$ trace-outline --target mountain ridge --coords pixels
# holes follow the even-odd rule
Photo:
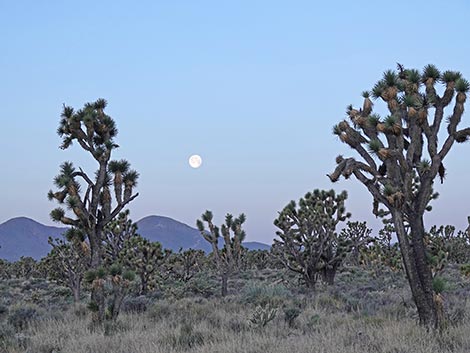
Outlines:
[[[22,256],[31,256],[37,260],[45,256],[50,251],[50,246],[47,241],[49,237],[60,238],[68,228],[64,227],[50,226],[45,225],[33,219],[23,216],[12,218],[0,224],[0,259],[5,259],[9,261],[16,261]],[[163,247],[174,251],[185,250],[190,248],[203,250],[206,252],[211,252],[211,245],[201,237],[199,230],[179,221],[167,216],[149,215],[136,222],[138,227],[137,233],[151,241],[157,241],[161,243]],[[256,250],[260,249],[267,250],[270,246],[261,242],[254,241],[242,243],[248,250]]]

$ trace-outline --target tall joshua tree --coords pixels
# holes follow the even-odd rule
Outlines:
[[[349,178],[352,174],[366,187],[373,197],[373,212],[378,216],[390,216],[398,238],[404,265],[409,283],[422,325],[437,327],[438,321],[432,283],[432,274],[427,258],[424,240],[425,231],[423,219],[424,212],[431,209],[429,202],[438,196],[433,190],[433,182],[438,176],[442,184],[446,171],[443,162],[455,142],[460,143],[467,141],[470,135],[470,128],[459,129],[470,84],[459,72],[451,71],[440,72],[434,65],[427,65],[421,74],[417,69],[406,69],[399,63],[397,72],[390,70],[385,72],[382,79],[372,88],[372,93],[363,92],[364,102],[361,110],[349,106],[347,110],[349,121],[344,120],[334,127],[333,132],[360,155],[361,159],[337,157],[337,167],[329,177],[334,183],[342,176]],[[389,115],[383,118],[373,112],[373,104],[370,98],[371,94],[373,98],[382,100],[387,106]],[[435,88],[439,83],[444,85],[443,93],[439,94]],[[441,131],[442,124],[446,124],[446,131]],[[378,209],[382,204],[386,209]],[[445,114],[450,114],[445,120]]]
[[[129,164],[124,161],[112,162],[111,157],[112,151],[119,146],[114,142],[117,132],[114,120],[104,112],[107,104],[103,98],[94,102],[85,104],[83,108],[77,111],[68,106],[64,106],[57,132],[62,139],[61,149],[67,149],[75,142],[99,164],[94,177],[87,174],[80,168],[76,169],[71,162],[66,162],[61,165],[60,172],[54,179],[54,184],[59,190],[55,192],[51,190],[48,194],[49,199],[58,201],[61,205],[65,204],[67,211],[62,207],[58,207],[51,212],[51,218],[55,221],[78,228],[88,237],[91,253],[91,268],[96,269],[102,264],[103,232],[105,228],[119,213],[123,208],[139,195],[133,194],[133,190],[137,183],[138,173],[129,169]],[[104,315],[104,303],[96,303],[100,309],[100,321]],[[115,202],[110,191],[114,186]],[[92,294],[92,299],[97,296]],[[114,180],[110,174],[114,174]]]
[[[212,248],[212,254],[215,260],[216,265],[221,277],[221,295],[226,296],[228,292],[228,280],[230,275],[239,271],[242,262],[242,258],[244,251],[242,244],[247,233],[241,228],[246,219],[245,214],[241,214],[235,219],[232,214],[227,214],[225,218],[225,223],[220,228],[213,224],[213,213],[208,210],[201,216],[201,220],[197,219],[197,226],[205,240],[211,244]],[[219,248],[219,243],[220,233],[224,241],[224,245],[222,249]],[[205,228],[204,221],[207,225],[208,229]]]
[[[318,189],[307,194],[299,200],[299,206],[293,200],[281,211],[274,223],[279,229],[276,233],[280,238],[274,240],[273,253],[288,269],[301,275],[303,281],[308,288],[314,289],[319,277],[329,284],[333,284],[336,272],[350,249],[350,244],[349,240],[339,236],[336,232],[336,225],[350,217],[350,213],[346,213],[344,202],[348,197],[345,191],[337,195],[333,190],[327,191]]]

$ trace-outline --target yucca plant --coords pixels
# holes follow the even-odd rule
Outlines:
[[[408,280],[418,312],[421,325],[437,327],[439,321],[433,296],[431,268],[426,259],[424,213],[431,210],[430,202],[434,199],[433,182],[437,176],[443,183],[446,172],[443,162],[455,142],[459,143],[467,141],[470,136],[470,128],[460,128],[470,83],[457,72],[445,70],[443,74],[433,65],[427,65],[419,76],[418,70],[405,69],[403,65],[398,65],[398,74],[388,70],[372,89],[372,96],[383,101],[388,109],[390,118],[381,123],[357,126],[351,118],[358,136],[354,139],[340,139],[358,152],[360,159],[342,157],[337,159],[337,165],[333,173],[329,175],[331,181],[336,182],[342,176],[349,178],[352,174],[366,187],[373,197],[373,211],[375,215],[384,217],[393,223],[400,246]],[[341,121],[341,131],[350,131],[349,122]],[[444,93],[439,95],[436,84],[445,84]],[[369,119],[373,112],[361,112],[362,116]],[[446,123],[443,118],[446,110],[450,115]],[[429,161],[423,159],[423,155],[428,155]],[[379,157],[381,163],[377,163],[375,156]],[[448,129],[440,128],[444,123]]]
[[[289,270],[298,274],[309,289],[314,290],[316,282],[320,279],[330,285],[334,283],[334,278],[346,255],[351,249],[351,244],[349,239],[337,234],[336,229],[337,225],[349,218],[351,214],[346,211],[344,204],[348,194],[344,191],[338,194],[333,190],[321,190],[317,189],[308,193],[298,201],[298,205],[294,200],[287,204],[274,221],[275,226],[279,229],[276,233],[279,239],[275,239],[272,248],[273,255]]]
[[[213,215],[211,211],[207,210],[196,223],[198,229],[205,240],[211,244],[212,250],[212,256],[218,271],[221,277],[221,295],[226,296],[228,292],[228,280],[231,275],[238,272],[242,264],[242,259],[245,253],[242,243],[246,237],[246,233],[243,229],[243,225],[246,220],[246,216],[242,213],[235,219],[232,214],[227,213],[225,217],[225,222],[220,228],[213,224]],[[222,248],[219,247],[219,241],[221,237],[224,243]]]
[[[269,304],[264,305],[266,306],[257,306],[253,312],[250,319],[249,320],[252,326],[259,329],[260,328],[264,328],[270,322],[276,318],[277,312],[277,308],[273,307]]]
[[[68,106],[64,106],[57,132],[62,139],[61,149],[68,149],[74,141],[98,163],[98,168],[94,177],[88,174],[80,168],[76,169],[71,162],[66,162],[61,165],[59,175],[54,178],[54,184],[59,190],[55,192],[51,190],[48,194],[48,198],[57,200],[59,204],[65,204],[67,210],[61,207],[57,208],[51,212],[51,218],[55,221],[80,229],[87,236],[90,249],[90,267],[96,270],[102,265],[103,253],[103,233],[105,228],[121,211],[127,205],[139,195],[132,193],[137,183],[138,173],[129,169],[129,163],[123,160],[115,162],[111,161],[111,153],[119,146],[113,141],[117,134],[117,130],[114,120],[104,112],[108,102],[101,98],[94,102],[85,104],[83,108],[77,111]],[[93,290],[92,295],[93,300],[99,308],[97,320],[101,322],[104,318],[104,299]],[[114,203],[111,190],[114,181],[114,186]],[[110,177],[109,171],[114,172],[114,180]],[[84,184],[84,190],[79,186]]]

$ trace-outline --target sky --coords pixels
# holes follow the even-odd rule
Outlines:
[[[101,97],[108,101],[107,113],[115,119],[119,132],[116,141],[120,146],[112,158],[126,158],[140,174],[137,199],[130,204],[131,216],[135,221],[149,215],[168,216],[192,226],[206,209],[213,211],[216,222],[221,223],[226,213],[247,214],[247,240],[271,243],[276,231],[272,221],[287,203],[314,189],[348,190],[346,207],[352,214],[352,220],[365,221],[377,230],[381,224],[371,215],[372,199],[366,188],[353,178],[333,184],[325,176],[334,170],[336,155],[358,156],[331,133],[332,126],[345,118],[347,104],[362,105],[361,92],[372,88],[385,70],[395,68],[397,62],[419,70],[431,62],[442,70],[457,70],[470,79],[469,3],[463,0],[437,1],[397,1],[386,3],[363,1],[188,1],[0,1],[0,158],[1,174],[0,223],[14,217],[25,216],[52,226],[49,213],[56,205],[46,197],[61,163],[69,160],[93,174],[97,164],[77,145],[65,151],[59,149],[60,139],[56,133],[63,103],[78,108]],[[453,148],[446,160],[448,175],[444,184],[435,186],[441,195],[426,219],[426,225],[451,224],[464,229],[469,215],[470,144],[463,144]],[[188,159],[191,154],[200,154],[204,162],[200,169],[189,168]],[[461,126],[470,124],[465,115]]]

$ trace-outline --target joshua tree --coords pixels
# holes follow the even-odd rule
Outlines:
[[[314,289],[319,276],[328,284],[333,284],[336,272],[350,249],[350,244],[348,240],[336,234],[336,228],[337,224],[349,218],[350,214],[345,212],[344,202],[347,198],[347,193],[344,191],[337,196],[333,190],[327,191],[318,189],[306,194],[304,198],[300,198],[298,207],[293,200],[279,213],[279,216],[273,223],[281,230],[276,232],[280,239],[274,239],[273,252],[287,268],[300,274],[307,287]]]
[[[30,278],[34,277],[37,271],[37,267],[38,263],[31,257],[27,257],[21,256],[19,260],[11,264],[11,268],[13,273],[15,274],[16,278]]]
[[[376,277],[380,277],[384,275],[383,272],[384,268],[393,271],[389,274],[394,278],[395,274],[403,270],[403,265],[399,248],[398,243],[393,242],[394,227],[388,223],[381,229],[380,229],[377,237],[373,238],[372,244],[363,249],[361,253],[362,262],[372,270]]]
[[[103,233],[104,249],[104,260],[106,264],[111,265],[117,262],[120,262],[122,256],[122,252],[127,241],[132,237],[137,236],[137,224],[132,221],[129,217],[129,210],[120,213],[117,218],[110,222],[105,228]]]
[[[368,229],[366,222],[353,222],[347,221],[347,227],[342,230],[340,236],[346,239],[349,239],[351,248],[351,260],[352,264],[356,265],[360,265],[360,260],[361,250],[367,247],[367,245],[371,243],[373,239],[370,235],[372,231],[369,227]]]
[[[192,279],[194,275],[201,271],[203,263],[205,260],[205,254],[203,250],[188,249],[183,252],[181,248],[178,253],[172,255],[169,259],[168,263],[169,270],[173,275],[176,279],[186,283]]]
[[[49,191],[48,198],[57,200],[61,204],[65,204],[70,216],[66,216],[66,210],[61,207],[54,209],[51,213],[51,218],[55,221],[78,228],[87,236],[91,252],[91,267],[96,270],[100,267],[103,256],[103,233],[105,228],[119,213],[126,205],[139,195],[133,193],[133,189],[136,185],[138,177],[138,172],[129,169],[129,164],[124,161],[111,161],[111,153],[117,146],[114,141],[117,131],[114,120],[104,112],[107,103],[104,99],[100,99],[95,102],[85,104],[84,108],[76,111],[72,107],[64,106],[57,134],[63,139],[60,148],[67,149],[75,142],[79,144],[82,149],[89,153],[99,165],[94,177],[91,177],[80,168],[76,169],[70,161],[62,164],[59,175],[55,177],[54,182],[59,191]],[[98,321],[102,321],[104,317],[104,307],[103,296],[99,296],[102,302],[95,302],[99,309]],[[112,199],[111,186],[114,185],[115,203]],[[92,301],[98,300],[94,290],[92,296]],[[85,191],[81,192],[83,184]],[[114,180],[110,174],[114,173]]]
[[[356,109],[349,105],[347,112],[350,122],[344,120],[334,127],[333,132],[360,155],[361,159],[337,157],[335,171],[328,176],[334,182],[342,176],[348,178],[353,175],[366,186],[373,197],[373,212],[378,216],[390,216],[397,234],[404,265],[409,283],[422,325],[437,327],[436,305],[433,300],[432,275],[427,258],[424,240],[425,231],[423,217],[425,211],[430,210],[430,201],[438,196],[433,190],[433,183],[437,176],[443,182],[446,171],[443,162],[455,142],[460,143],[467,141],[470,135],[470,128],[459,129],[470,84],[459,72],[451,71],[440,72],[434,65],[427,65],[422,73],[414,69],[405,69],[402,65],[398,65],[398,72],[386,71],[381,79],[374,87],[371,95],[368,91],[363,93],[364,101],[362,109]],[[384,101],[390,114],[383,118],[373,112],[371,97]],[[444,85],[443,94],[439,94],[436,89],[438,82]],[[444,120],[446,109],[451,109],[449,116]],[[446,131],[440,131],[444,121],[447,126]],[[385,206],[385,210],[379,209],[379,205]]]
[[[277,258],[271,254],[270,250],[249,250],[244,254],[243,268],[246,270],[254,270],[271,269],[282,268],[283,266],[279,262]]]
[[[431,265],[433,276],[442,270],[448,262],[460,264],[464,264],[468,262],[470,257],[470,239],[466,231],[461,231],[455,232],[455,227],[451,225],[445,226],[432,226],[425,236],[425,243],[429,251],[428,258]]]
[[[245,214],[240,214],[238,218],[234,218],[232,214],[227,214],[225,218],[225,223],[219,228],[212,223],[213,215],[211,211],[208,210],[201,216],[202,220],[197,220],[197,226],[205,240],[211,244],[212,248],[212,253],[218,270],[221,277],[221,295],[226,296],[228,292],[228,282],[229,276],[239,271],[242,263],[243,248],[242,244],[247,233],[241,228],[246,219]],[[220,233],[224,241],[224,245],[222,249],[219,248],[219,243]],[[208,230],[204,227],[204,222],[207,224]]]
[[[88,245],[85,241],[85,235],[79,230],[75,228],[71,228],[65,234],[65,238],[70,241],[65,241],[61,239],[55,239],[49,238],[49,243],[53,248],[46,257],[41,261],[42,265],[45,270],[47,277],[61,284],[66,286],[73,292],[74,304],[80,301],[82,281],[86,272],[89,268],[90,264],[90,250]]]
[[[146,294],[150,286],[152,286],[160,269],[161,269],[164,262],[169,255],[169,251],[163,251],[160,242],[152,242],[138,235],[134,235],[125,242],[123,250],[120,256],[123,264],[134,271],[140,280],[140,294]]]
[[[107,268],[101,267],[95,270],[88,271],[85,275],[86,282],[90,284],[95,293],[97,300],[89,302],[88,308],[94,313],[93,323],[99,323],[105,319],[115,321],[119,314],[122,303],[129,290],[130,284],[135,279],[135,274],[133,271],[123,269],[122,264],[116,263]],[[101,312],[102,308],[97,304],[101,302],[108,304],[103,313]]]
[[[12,275],[12,264],[6,260],[0,259],[0,279],[10,279]]]

